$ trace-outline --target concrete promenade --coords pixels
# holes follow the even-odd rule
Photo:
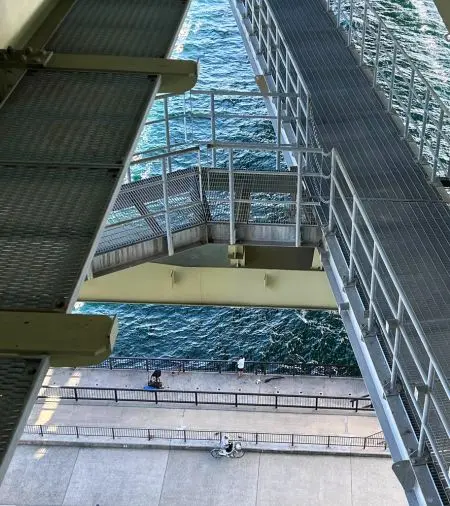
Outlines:
[[[242,459],[212,459],[208,450],[217,443],[212,441],[154,440],[131,438],[56,436],[25,435],[16,451],[9,469],[0,489],[0,505],[33,506],[103,506],[178,505],[219,506],[235,502],[255,506],[290,505],[377,506],[406,505],[404,495],[391,469],[392,462],[384,448],[334,447],[272,443],[244,443],[246,453]],[[30,424],[77,426],[212,430],[216,431],[355,436],[367,436],[380,430],[375,413],[330,410],[318,411],[309,408],[276,410],[272,408],[220,406],[207,407],[102,401],[68,401],[50,399],[37,402],[28,420]],[[269,377],[250,374],[238,379],[236,374],[199,373],[163,374],[163,386],[173,389],[326,395],[360,396],[366,394],[362,379],[334,379],[311,377],[286,377],[265,382]],[[59,386],[91,386],[141,389],[147,382],[147,372],[130,370],[56,369],[49,372],[44,384]]]
[[[258,375],[251,373],[245,374],[240,378],[234,373],[222,373],[196,372],[174,373],[162,371],[162,378],[164,388],[178,390],[190,390],[221,391],[261,393],[276,393],[333,396],[363,396],[368,393],[362,378],[333,378],[314,376]],[[44,385],[59,386],[72,386],[126,388],[143,388],[147,383],[148,372],[141,370],[136,370],[73,368],[50,369],[44,381]]]
[[[182,429],[252,432],[340,435],[365,437],[381,430],[374,412],[360,412],[328,410],[318,411],[308,408],[275,409],[255,406],[202,406],[167,404],[159,405],[135,402],[87,401],[61,401],[54,398],[36,403],[28,421],[29,424],[44,424],[119,427]],[[288,377],[264,383],[270,376],[257,376],[250,374],[238,378],[236,374],[200,373],[185,373],[173,375],[169,373],[162,376],[164,386],[173,389],[182,389],[214,391],[237,391],[248,392],[320,394],[327,395],[364,395],[365,387],[362,379],[344,378],[331,379],[318,377]],[[127,370],[67,369],[51,369],[43,384],[59,386],[94,386],[125,388],[142,388],[146,383],[148,374],[144,371]]]
[[[390,459],[365,457],[247,453],[240,459],[213,459],[206,450],[200,451],[115,449],[93,448],[19,446],[0,489],[0,505],[33,506],[149,506],[218,506],[236,504],[247,506],[328,506],[403,506],[407,504],[403,492],[392,471]]]

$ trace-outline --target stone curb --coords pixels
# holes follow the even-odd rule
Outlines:
[[[108,439],[100,440],[66,439],[48,438],[40,437],[30,438],[23,437],[19,442],[20,445],[53,446],[88,448],[142,449],[187,450],[203,450],[208,451],[217,445],[217,441],[210,441],[186,443],[181,440],[166,442],[149,442],[145,440],[138,442],[120,442]],[[249,444],[245,446],[245,452],[277,454],[275,453],[287,454],[348,456],[363,457],[392,458],[388,451],[359,451],[346,447],[325,449],[324,447],[311,445],[304,445],[292,448],[281,444],[262,444],[257,446],[254,444]]]

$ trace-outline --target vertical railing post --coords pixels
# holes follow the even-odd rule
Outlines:
[[[407,141],[409,130],[410,119],[411,111],[412,101],[414,90],[415,69],[416,68],[412,67],[411,72],[411,74],[409,86],[409,91],[407,107],[405,123],[404,132],[404,136]]]
[[[351,282],[354,278],[354,267],[355,261],[354,263],[355,249],[356,238],[357,206],[356,200],[357,199],[353,198],[352,214],[351,219],[351,230],[350,251],[350,255],[348,273],[348,282]]]
[[[213,146],[212,149],[212,167],[215,168],[216,166],[216,150],[215,146],[216,140],[216,130],[215,107],[215,97],[214,93],[211,93],[210,98],[211,120],[211,137]]]
[[[310,115],[311,101],[310,96],[308,91],[306,99],[306,109],[305,130],[305,146],[309,148],[310,142]],[[305,153],[305,164],[308,169],[309,161],[309,153]]]
[[[198,171],[199,191],[199,199],[202,204],[203,202],[203,179],[202,175],[201,156],[201,151],[199,147],[198,152]]]
[[[438,125],[436,141],[436,145],[434,154],[433,169],[432,178],[432,182],[435,182],[436,178],[438,165],[439,161],[439,157],[441,138],[443,126],[444,114],[444,110],[445,109],[441,108]]]
[[[166,236],[167,240],[168,254],[171,257],[174,253],[171,226],[169,206],[168,186],[167,177],[167,173],[166,158],[162,158],[162,176],[163,194],[165,213]]]
[[[279,95],[277,98],[277,130],[276,135],[277,139],[277,147],[280,148],[281,142],[281,129],[282,121],[281,98]],[[276,170],[278,171],[280,170],[281,156],[281,150],[277,148],[276,157]]]
[[[168,105],[168,97],[164,97],[163,101],[164,105],[164,112],[165,128],[166,146],[167,152],[170,152],[171,148],[170,135],[169,114]],[[171,172],[172,168],[171,164],[171,160],[169,157],[168,162],[168,169],[169,173]]]
[[[394,47],[392,61],[392,71],[391,76],[389,93],[388,106],[388,112],[391,112],[392,108],[392,104],[394,91],[395,79],[396,66],[397,52],[397,45],[394,41]]]
[[[276,50],[275,59],[276,81],[275,79],[276,92],[279,93],[280,91],[280,40],[278,27],[276,27]]]
[[[353,21],[354,1],[355,0],[350,0],[350,7],[349,26],[348,37],[347,41],[347,45],[350,46],[352,41],[352,37],[353,27],[352,28]]]
[[[359,63],[361,67],[364,63],[365,40],[366,36],[367,20],[367,3],[368,2],[364,1],[363,22],[362,30],[361,51]]]
[[[297,182],[296,205],[296,217],[295,246],[300,247],[302,242],[301,231],[301,226],[302,196],[303,183],[302,178],[302,154],[299,150],[297,158]]]
[[[368,328],[369,333],[373,330],[374,320],[374,300],[376,288],[377,278],[376,276],[378,264],[378,248],[375,242],[373,248],[372,265],[371,280],[370,284],[369,303]]]
[[[76,403],[78,400],[78,392],[76,387],[74,387],[74,396]]]
[[[337,3],[337,12],[336,21],[336,25],[339,29],[340,24],[341,14],[341,0],[338,0]]]
[[[229,216],[230,224],[229,222],[230,244],[234,245],[236,241],[235,226],[235,207],[234,184],[233,159],[233,150],[231,147],[229,150],[229,207],[230,211]]]
[[[330,187],[329,210],[328,228],[328,232],[332,234],[334,227],[334,214],[333,210],[335,191],[336,164],[336,151],[333,147],[331,157],[331,164]]]
[[[39,425],[40,434],[43,438],[44,433],[43,435],[43,428],[42,424]]]
[[[255,35],[256,29],[256,20],[255,9],[255,5],[256,1],[255,0],[251,0],[252,8],[251,7],[252,13],[251,23],[252,31],[252,35]]]
[[[428,87],[427,88],[425,98],[425,102],[424,106],[422,126],[421,130],[421,134],[419,148],[419,154],[418,158],[419,162],[422,160],[424,144],[425,140],[426,131],[426,127],[428,120],[428,112],[430,96],[430,91]]]
[[[379,61],[380,48],[381,40],[381,22],[379,21],[377,34],[376,43],[376,51],[374,64],[373,81],[373,87],[375,88],[377,84],[378,67]]]
[[[426,388],[427,388],[425,393],[424,404],[422,415],[417,453],[418,458],[422,458],[425,446],[425,438],[426,434],[425,430],[428,420],[429,411],[430,405],[430,393],[433,387],[435,372],[434,368],[430,359]]]
[[[259,6],[258,15],[258,50],[259,54],[262,54],[262,41],[263,37],[262,22],[263,24],[262,15],[262,11],[261,0],[258,0],[258,8]]]
[[[271,48],[272,44],[271,43],[270,18],[267,12],[267,17],[266,38],[266,58],[267,63],[266,70],[267,74],[270,75],[271,73]]]
[[[183,96],[183,117],[184,131],[184,135],[185,143],[189,142],[188,141],[187,126],[187,122],[186,103],[186,93],[184,93]]]
[[[396,322],[393,353],[390,386],[391,392],[393,392],[397,381],[398,367],[398,359],[400,346],[401,330],[401,326],[403,319],[404,306],[401,298],[399,294],[398,306],[397,309]]]

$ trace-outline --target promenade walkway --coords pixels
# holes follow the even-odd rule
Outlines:
[[[19,446],[0,489],[0,505],[33,506],[149,506],[218,506],[234,504],[245,506],[272,506],[276,504],[287,506],[406,506],[405,496],[392,471],[389,459],[347,456],[246,453],[242,459],[213,459],[207,451],[184,451],[164,449],[147,450],[64,447]]]
[[[290,505],[377,506],[406,505],[404,494],[391,469],[391,459],[383,447],[376,448],[309,446],[272,443],[244,444],[246,453],[242,459],[213,459],[208,453],[213,441],[153,440],[126,438],[114,439],[105,436],[85,437],[24,434],[0,490],[0,505],[35,506],[107,506],[174,505],[219,506],[236,502],[242,505],[269,506],[275,504]],[[224,406],[204,407],[99,401],[80,401],[48,399],[36,403],[29,419],[28,424],[101,427],[189,429],[237,432],[286,433],[318,435],[366,436],[381,430],[374,412],[360,412],[328,410],[317,412],[311,409],[279,410],[265,408]],[[265,376],[207,373],[173,374],[163,374],[163,384],[172,389],[226,390],[334,395],[365,395],[365,388],[362,379],[333,379],[309,377],[285,377],[264,383]],[[49,371],[44,384],[58,386],[113,386],[119,388],[142,388],[147,382],[147,372],[131,370],[55,369]]]
[[[330,435],[367,436],[381,430],[374,412],[361,412],[326,410],[318,412],[311,408],[274,409],[255,406],[225,406],[159,405],[138,402],[82,401],[77,402],[54,399],[36,402],[28,421],[29,424],[44,425],[65,425],[181,429],[276,433],[323,434]],[[163,386],[173,389],[186,389],[210,391],[240,391],[244,392],[313,394],[354,396],[366,394],[363,379],[356,378],[286,377],[263,383],[272,376],[259,376],[247,374],[240,378],[230,373],[195,373],[167,374],[162,375]],[[137,370],[127,370],[75,369],[50,369],[43,385],[132,388],[143,388],[147,381],[147,372]]]
[[[335,396],[363,396],[368,393],[362,378],[333,378],[314,376],[260,375],[250,374],[245,374],[240,378],[234,373],[220,373],[198,372],[173,373],[163,371],[161,378],[164,388],[179,390],[221,391],[239,392],[272,393]],[[70,386],[124,388],[142,388],[147,384],[148,376],[146,371],[140,370],[118,370],[79,368],[57,368],[49,370],[43,384],[51,386]]]

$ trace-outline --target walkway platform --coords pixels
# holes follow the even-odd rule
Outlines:
[[[261,375],[245,374],[240,378],[234,373],[187,372],[174,374],[169,371],[163,371],[161,379],[165,389],[182,390],[217,391],[260,393],[275,393],[309,395],[362,397],[368,393],[362,378],[333,378],[314,376]],[[65,386],[125,388],[142,388],[147,384],[148,378],[147,372],[142,370],[118,370],[79,368],[50,368],[44,380],[43,385],[52,386]]]
[[[324,456],[248,453],[241,459],[213,459],[206,450],[197,451],[117,449],[19,446],[0,489],[0,505],[32,506],[79,506],[83,505],[146,506],[150,504],[164,506],[219,506],[233,504],[263,506],[283,505],[334,506],[402,506],[407,504],[402,490],[391,470],[391,461],[374,457]]]

